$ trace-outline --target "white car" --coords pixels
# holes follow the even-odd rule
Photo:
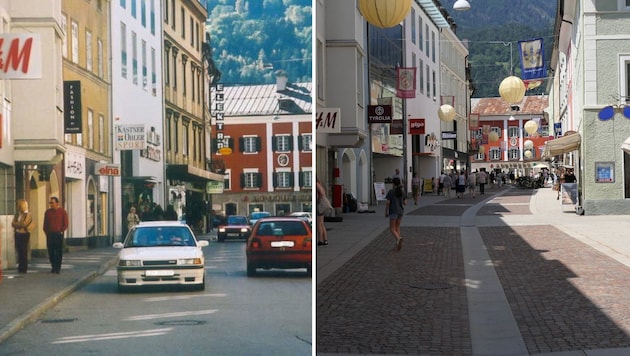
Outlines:
[[[294,212],[289,215],[291,216],[300,218],[307,222],[308,224],[312,226],[312,214],[309,212]]]
[[[119,291],[124,291],[128,288],[155,285],[190,285],[199,290],[205,289],[205,275],[203,247],[208,246],[210,242],[203,240],[197,240],[191,229],[186,225],[176,221],[153,221],[139,223],[131,229],[123,243],[119,242],[113,244],[113,247],[121,249],[118,256],[119,260],[117,270]]]

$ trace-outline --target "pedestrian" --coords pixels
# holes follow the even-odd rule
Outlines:
[[[485,193],[485,186],[487,182],[488,178],[488,176],[485,170],[485,168],[482,168],[479,173],[477,177],[477,182],[479,183],[480,189],[480,195],[484,195]]]
[[[400,236],[400,227],[404,210],[404,206],[406,202],[400,179],[395,177],[392,182],[394,187],[390,190],[389,190],[386,196],[387,200],[385,210],[385,217],[389,217],[389,223],[390,231],[396,239],[396,246],[397,250],[400,250],[402,246],[403,237]]]
[[[475,199],[475,192],[477,181],[477,176],[478,172],[475,172],[468,175],[468,188],[470,196],[474,199]]]
[[[401,179],[402,182],[402,177],[400,175],[400,171],[397,167],[394,172],[394,174],[392,178],[392,179],[397,178]]]
[[[417,205],[420,193],[421,183],[420,179],[418,178],[416,173],[414,171],[411,185],[412,183],[412,193],[414,201],[414,205]]]
[[[464,196],[465,191],[467,182],[467,176],[463,169],[457,177],[457,186],[456,188],[457,198],[463,198]]]
[[[432,184],[433,194],[435,195],[439,195],[439,177],[432,177]]]
[[[316,207],[317,211],[316,220],[316,231],[318,242],[318,246],[328,245],[327,235],[326,228],[324,223],[324,219],[326,214],[331,207],[331,206],[326,194],[326,191],[318,177],[316,179]]]
[[[49,203],[50,207],[45,211],[43,231],[45,232],[47,239],[47,246],[49,258],[52,267],[51,272],[58,274],[60,273],[63,255],[64,233],[68,226],[69,222],[67,212],[60,206],[58,197],[51,197]]]
[[[15,246],[17,257],[18,269],[18,273],[27,273],[28,265],[28,254],[30,234],[34,225],[31,214],[28,210],[28,205],[27,201],[23,199],[19,199],[17,202],[17,211],[13,218],[12,225],[14,229]]]
[[[127,215],[127,226],[128,232],[133,227],[139,223],[140,221],[139,217],[136,212],[136,208],[132,206],[130,209],[129,213]]]
[[[164,213],[164,219],[167,220],[172,221],[176,221],[178,217],[173,205],[172,204],[168,204]]]
[[[451,194],[451,188],[453,184],[453,182],[450,176],[451,175],[444,174],[443,180],[442,182],[443,190],[442,188],[443,194],[444,196],[450,198]]]
[[[444,180],[446,176],[446,175],[443,170],[439,178],[438,195],[444,195]]]

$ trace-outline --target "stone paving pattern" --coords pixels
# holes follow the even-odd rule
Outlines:
[[[531,354],[586,349],[599,349],[630,346],[630,296],[627,289],[630,284],[630,271],[628,267],[578,241],[552,226],[541,225],[537,226],[497,227],[483,227],[479,230],[492,260],[528,350]]]
[[[380,235],[332,276],[317,286],[316,317],[317,352],[332,353],[472,355],[468,318],[464,271],[459,228],[449,227],[402,227],[401,232],[403,237],[410,236],[404,240],[402,251],[396,251],[394,238],[387,232]]]

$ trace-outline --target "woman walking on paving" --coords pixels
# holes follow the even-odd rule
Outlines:
[[[403,237],[400,236],[400,227],[404,210],[404,206],[406,202],[400,179],[395,177],[392,182],[394,187],[387,193],[386,198],[387,200],[385,210],[385,216],[389,218],[390,231],[396,239],[396,246],[397,250],[400,250],[402,246]]]
[[[27,273],[28,263],[28,249],[30,236],[30,232],[33,227],[32,215],[28,210],[28,205],[27,201],[23,199],[19,199],[17,203],[18,212],[14,216],[12,223],[12,226],[15,230],[15,247],[17,256],[18,268],[18,273]]]
[[[326,191],[318,177],[316,179],[316,231],[318,242],[318,246],[328,245],[327,234],[324,219],[326,212],[323,210],[327,210],[329,205],[330,205],[328,200],[326,195]],[[328,202],[326,207],[320,207],[324,202]]]

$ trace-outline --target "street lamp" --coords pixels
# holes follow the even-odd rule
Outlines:
[[[453,9],[457,11],[466,11],[470,10],[471,6],[469,2],[465,0],[457,0],[453,6]]]
[[[366,21],[375,26],[381,28],[388,28],[393,27],[401,23],[410,11],[411,7],[411,0],[359,0],[359,8]]]
[[[446,122],[451,122],[455,119],[456,115],[456,112],[453,106],[446,104],[440,106],[438,110],[438,116],[441,121]]]

